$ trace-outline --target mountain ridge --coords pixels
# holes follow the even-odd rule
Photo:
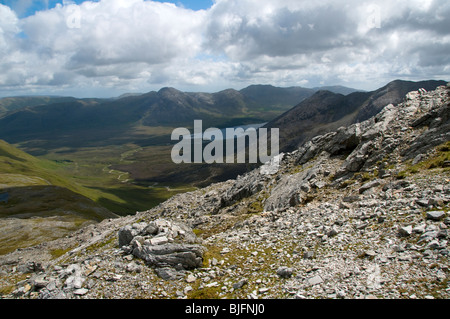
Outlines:
[[[159,90],[145,93],[125,96],[119,99],[70,99],[64,102],[50,99],[47,104],[40,104],[35,99],[30,106],[26,106],[28,98],[22,101],[18,98],[16,107],[11,112],[2,113],[0,108],[0,137],[11,143],[28,142],[37,139],[44,140],[51,144],[57,142],[53,137],[59,135],[64,136],[66,140],[76,144],[78,139],[93,145],[103,142],[108,139],[115,140],[123,140],[125,135],[133,142],[143,138],[135,132],[141,127],[148,127],[163,126],[167,127],[192,126],[194,119],[203,119],[205,126],[217,126],[261,123],[266,122],[286,110],[313,93],[312,89],[305,89],[300,87],[288,88],[278,88],[271,86],[252,86],[240,91],[229,89],[213,93],[201,93],[183,92],[174,88],[166,87]],[[270,88],[269,93],[263,93]],[[266,98],[270,95],[271,99]],[[59,103],[50,103],[55,101]]]

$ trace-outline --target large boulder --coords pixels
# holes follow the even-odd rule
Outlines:
[[[179,244],[168,244],[156,245],[144,245],[137,247],[133,250],[133,255],[141,259],[145,260],[148,265],[158,268],[172,267],[178,270],[186,270],[198,268],[202,266],[204,249],[201,245]]]
[[[221,198],[220,207],[227,207],[243,199],[251,196],[262,190],[264,186],[264,181],[266,177],[266,174],[261,174],[259,170],[255,170],[238,178],[234,183],[231,188],[226,191]]]
[[[118,235],[119,245],[124,252],[132,255],[145,261],[149,266],[154,267],[158,270],[164,268],[166,271],[157,271],[157,273],[167,273],[167,268],[174,268],[170,273],[197,268],[202,266],[203,262],[204,247],[200,245],[200,239],[196,236],[191,228],[184,224],[163,219],[159,219],[149,223],[137,223],[125,226],[119,230]],[[164,279],[177,277],[175,276],[163,276]]]

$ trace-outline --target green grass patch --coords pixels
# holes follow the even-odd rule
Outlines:
[[[53,259],[56,259],[62,256],[71,250],[72,250],[72,247],[65,249],[55,249],[50,251],[50,255],[51,255]]]
[[[198,289],[198,288],[193,290],[187,294],[187,298],[190,299],[219,299],[220,287],[204,287],[206,288]]]
[[[409,165],[403,173],[403,175],[410,174],[415,174],[425,170],[437,169],[439,168],[445,171],[450,171],[450,165],[449,167],[450,157],[450,141],[446,141],[448,142],[442,144],[437,147],[431,155],[427,158],[414,165]]]

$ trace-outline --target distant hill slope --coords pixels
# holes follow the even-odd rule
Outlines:
[[[363,121],[379,113],[386,105],[399,103],[403,100],[406,93],[423,88],[426,90],[432,90],[441,85],[446,85],[446,81],[436,81],[432,80],[428,81],[415,82],[396,80],[377,90],[370,92],[356,92],[346,95],[344,95],[322,90],[317,92],[294,107],[267,124],[266,128],[280,128],[280,141],[281,149],[285,151],[293,150],[307,140],[312,138],[317,135],[323,134],[354,123]]]
[[[79,99],[73,97],[57,96],[18,96],[16,97],[6,97],[0,99],[0,117],[8,112],[14,111],[20,109],[27,107],[32,107],[42,105],[48,105],[58,103],[63,103],[74,102]],[[102,100],[100,99],[93,99],[96,100]],[[84,100],[89,100],[88,98]]]
[[[49,192],[53,189],[62,195],[63,192],[65,198],[69,195],[77,199],[85,204],[85,208],[82,213],[83,217],[96,220],[107,218],[118,217],[94,202],[89,196],[95,195],[93,191],[82,186],[75,184],[63,177],[59,176],[52,171],[59,164],[49,161],[38,159],[12,146],[4,141],[0,140],[0,194],[10,193],[10,189],[28,188],[29,191],[34,187],[41,189],[45,186]],[[8,212],[15,209],[14,205],[10,205],[15,199],[11,196],[7,196],[6,205],[0,206],[0,217],[10,216]],[[43,199],[43,195],[33,199],[34,203],[28,207],[30,208],[38,202]],[[32,216],[34,210],[28,209],[27,215]],[[55,193],[54,197],[55,201],[59,195]]]
[[[104,219],[119,217],[86,196],[94,195],[92,190],[83,187],[72,183],[66,179],[55,174],[52,169],[56,164],[49,161],[41,160],[21,151],[0,139],[0,240],[2,244],[0,254],[11,251],[20,247],[25,247],[50,240],[59,237],[64,236],[88,223],[99,222]]]
[[[362,90],[358,90],[351,88],[343,86],[338,85],[336,86],[328,86],[316,87],[312,89],[315,91],[317,91],[324,90],[339,94],[346,95],[356,92],[365,92]]]

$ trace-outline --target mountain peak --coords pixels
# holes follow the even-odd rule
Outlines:
[[[175,88],[171,87],[165,87],[161,88],[158,92],[160,94],[178,94],[182,93],[182,92]]]

